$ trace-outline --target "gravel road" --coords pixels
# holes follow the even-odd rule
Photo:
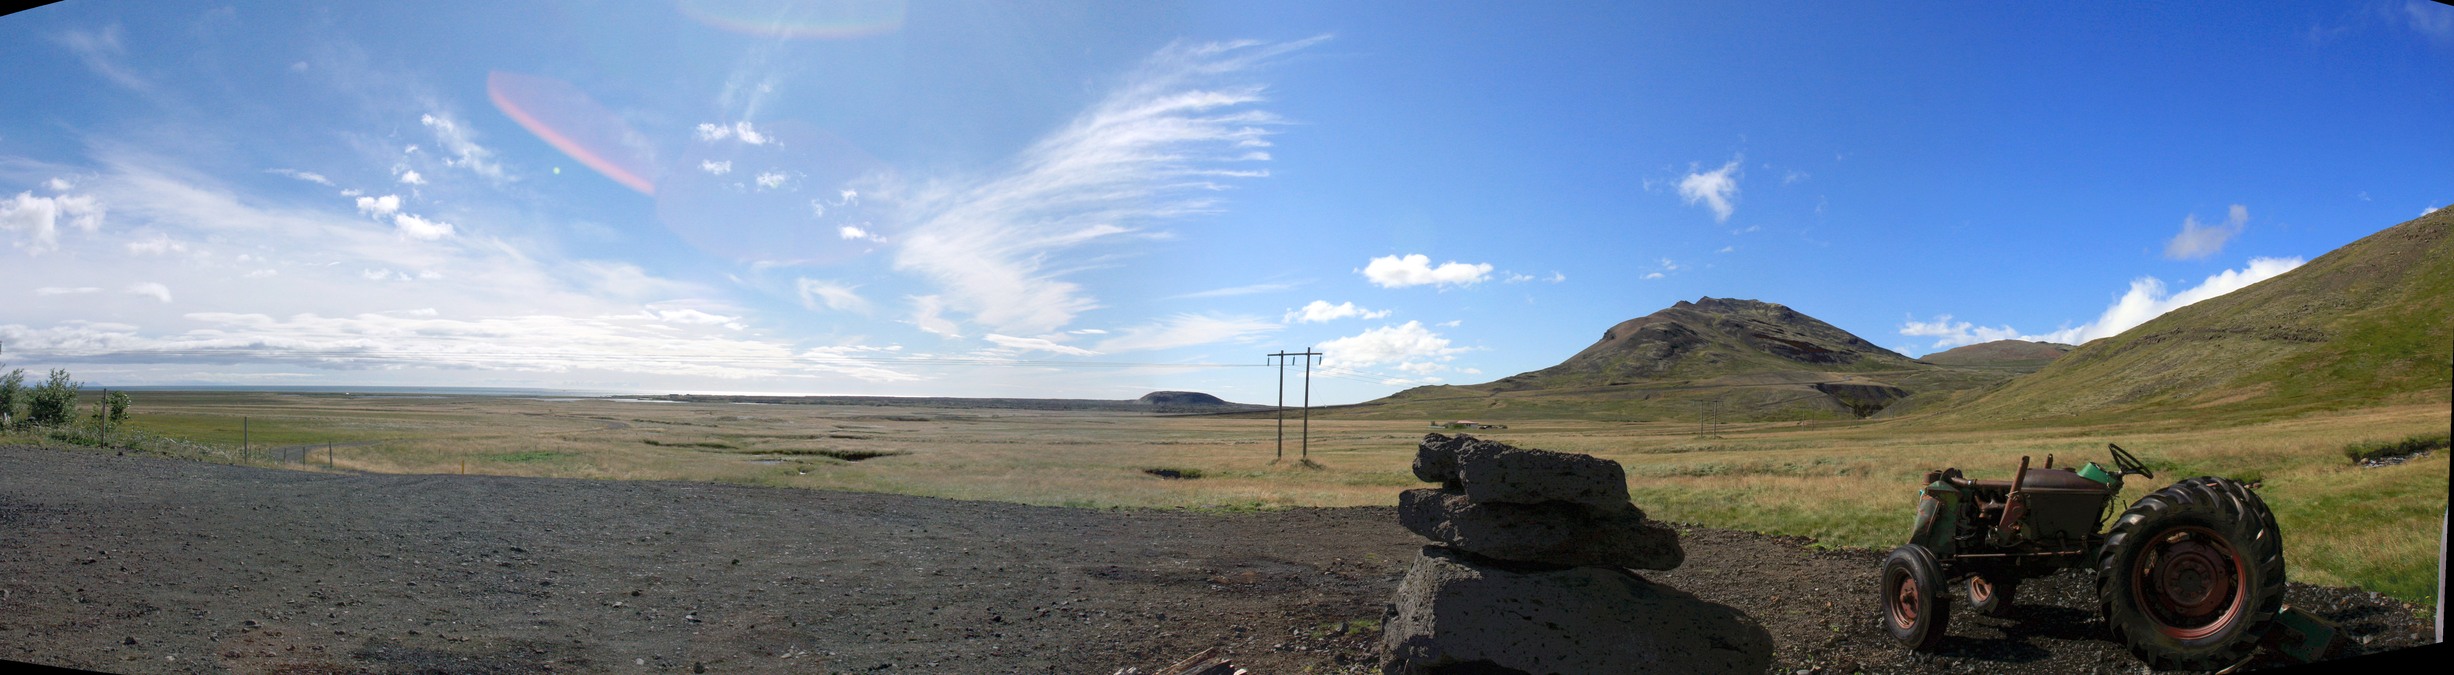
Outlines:
[[[457,476],[357,475],[252,468],[24,447],[0,447],[0,658],[118,672],[511,672],[576,671],[1109,673],[1127,665],[1150,669],[1212,646],[1258,673],[1376,672],[1371,656],[1384,603],[1423,541],[1398,527],[1392,508],[1304,509],[1235,514],[1071,509],[887,495],[702,484]],[[1874,624],[1872,584],[1880,552],[1811,550],[1806,540],[1685,527],[1686,565],[1647,577],[1747,611],[1775,635],[1777,672],[2139,672],[2139,665],[2093,621],[2085,579],[2073,574],[2031,582],[2007,619],[1957,613],[1941,655],[1917,656],[1893,646]],[[2411,606],[2365,592],[2294,585],[2287,601],[2345,624],[2363,652],[2425,642],[2428,620]]]

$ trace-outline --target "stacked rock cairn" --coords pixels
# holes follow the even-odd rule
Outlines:
[[[1585,455],[1517,448],[1464,435],[1429,434],[1421,443],[1412,469],[1417,478],[1443,487],[1408,490],[1401,495],[1398,515],[1404,527],[1438,543],[1425,546],[1398,588],[1384,621],[1383,670],[1386,675],[1453,673],[1763,673],[1769,668],[1773,641],[1761,626],[1740,611],[1649,581],[1630,570],[1671,570],[1684,561],[1675,530],[1651,521],[1629,499],[1624,471],[1618,463]]]

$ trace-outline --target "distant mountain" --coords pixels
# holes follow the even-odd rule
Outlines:
[[[1227,406],[1231,404],[1213,395],[1199,392],[1177,391],[1153,391],[1136,400],[1143,404],[1155,406],[1188,407],[1211,406]]]
[[[1750,420],[1864,417],[1918,393],[1968,390],[1997,383],[2015,373],[1920,363],[1788,307],[1762,301],[1705,297],[1611,326],[1595,343],[1554,366],[1475,385],[1420,387],[1339,412],[1368,417],[1492,415],[1648,419]]]
[[[2447,402],[2454,353],[2454,209],[2446,209],[2382,230],[2315,259],[2294,270],[2224,295],[2180,308],[2113,337],[2090,341],[2036,372],[1940,414],[1946,418],[1992,420],[2107,415],[2123,418],[2182,412],[2195,418],[2258,417],[2389,403]]]
[[[2041,368],[2075,348],[2071,345],[2017,340],[2000,340],[1969,345],[1927,355],[1918,360],[1940,365],[2011,367],[2032,371]]]

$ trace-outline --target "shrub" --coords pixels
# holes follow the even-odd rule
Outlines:
[[[115,426],[125,421],[127,417],[127,412],[132,403],[132,397],[125,392],[115,391],[108,394],[105,398],[105,402],[108,408],[108,416],[107,420],[110,425]]]
[[[18,420],[16,412],[18,402],[25,397],[24,376],[24,369],[15,369],[4,375],[0,375],[0,428]]]
[[[2454,437],[2446,433],[2414,435],[2397,441],[2369,441],[2350,444],[2342,452],[2355,463],[2379,458],[2415,454],[2426,451],[2447,448]]]
[[[62,426],[68,424],[74,416],[77,395],[83,384],[70,379],[70,373],[63,369],[54,369],[45,383],[32,389],[28,398],[28,410],[25,423],[40,426]]]

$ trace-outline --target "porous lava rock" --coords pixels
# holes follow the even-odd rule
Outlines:
[[[1402,525],[1415,533],[1448,546],[1488,558],[1512,561],[1661,570],[1675,569],[1684,559],[1675,530],[1648,520],[1642,510],[1624,501],[1611,508],[1567,502],[1528,504],[1479,502],[1460,492],[1446,489],[1416,489],[1401,493],[1399,516]]]
[[[1425,547],[1397,590],[1390,619],[1384,625],[1385,675],[1461,672],[1548,674],[1615,673],[1766,673],[1774,645],[1768,631],[1744,613],[1647,580],[1626,570],[1600,567],[1521,566],[1484,560],[1437,545]]]
[[[1772,645],[1768,632],[1743,613],[1649,581],[1630,569],[1674,569],[1685,559],[1674,529],[1650,521],[1627,497],[1624,469],[1615,462],[1584,455],[1525,449],[1463,435],[1434,434],[1423,437],[1413,467],[1416,477],[1443,487],[1403,491],[1397,511],[1403,527],[1439,543],[1424,548],[1387,609],[1382,639],[1384,673],[1418,675],[1472,673],[1762,672],[1769,667]]]

